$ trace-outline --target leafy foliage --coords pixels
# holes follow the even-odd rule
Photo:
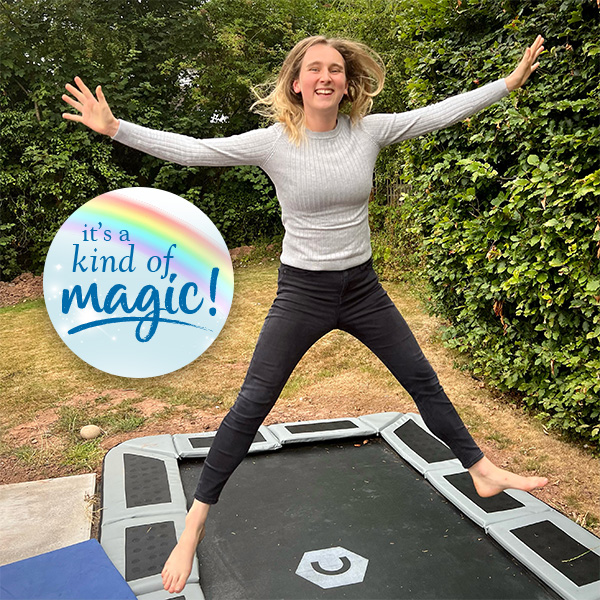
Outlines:
[[[77,124],[62,120],[62,112],[72,110],[61,100],[65,84],[79,74],[92,90],[101,84],[115,116],[146,126],[207,138],[239,133],[259,126],[259,118],[247,112],[253,100],[250,88],[270,77],[290,47],[314,26],[315,13],[312,2],[239,1],[215,0],[200,5],[192,0],[180,0],[166,3],[160,0],[21,0],[0,9],[0,35],[3,40],[0,68],[0,230],[0,277],[7,281],[25,269],[40,273],[52,238],[65,219],[86,201],[106,191],[133,186],[158,187],[191,199],[210,214],[229,245],[239,245],[265,235],[276,236],[281,233],[277,201],[270,181],[258,168],[234,170],[180,167],[126,148]]]
[[[413,220],[419,222],[424,239],[434,310],[451,321],[446,336],[451,345],[471,353],[473,371],[500,388],[520,391],[525,405],[538,409],[550,424],[596,443],[600,440],[600,178],[597,161],[600,144],[600,89],[597,64],[599,23],[596,2],[572,0],[527,3],[462,2],[459,9],[449,6],[428,20],[429,10],[423,2],[420,39],[414,42],[414,56],[405,56],[412,73],[406,84],[409,103],[424,104],[509,74],[506,65],[517,58],[539,32],[547,39],[540,67],[523,89],[456,126],[403,144],[381,169],[400,174],[399,180],[411,185]]]

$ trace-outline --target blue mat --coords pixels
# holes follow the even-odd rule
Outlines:
[[[73,600],[136,600],[136,597],[124,579],[114,566],[96,539],[92,539],[87,541],[0,567],[0,600],[52,600],[56,599]]]

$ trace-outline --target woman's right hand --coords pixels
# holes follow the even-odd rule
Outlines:
[[[97,132],[103,134],[108,135],[112,137],[116,134],[119,127],[119,120],[114,117],[112,113],[100,86],[97,86],[96,90],[98,101],[79,77],[75,77],[76,87],[70,84],[66,84],[66,89],[76,98],[63,94],[62,99],[81,113],[81,115],[69,113],[63,113],[63,118],[74,121],[80,122]]]

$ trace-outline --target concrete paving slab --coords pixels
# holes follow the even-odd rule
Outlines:
[[[91,474],[80,475],[0,486],[0,566],[75,544],[90,539],[92,520],[91,506],[88,498],[95,493],[96,474]]]

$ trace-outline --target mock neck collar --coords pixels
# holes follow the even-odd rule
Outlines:
[[[326,131],[318,132],[313,131],[305,127],[305,131],[308,138],[317,139],[323,139],[335,137],[340,133],[343,123],[344,115],[340,114],[339,113],[335,129],[330,130]]]

